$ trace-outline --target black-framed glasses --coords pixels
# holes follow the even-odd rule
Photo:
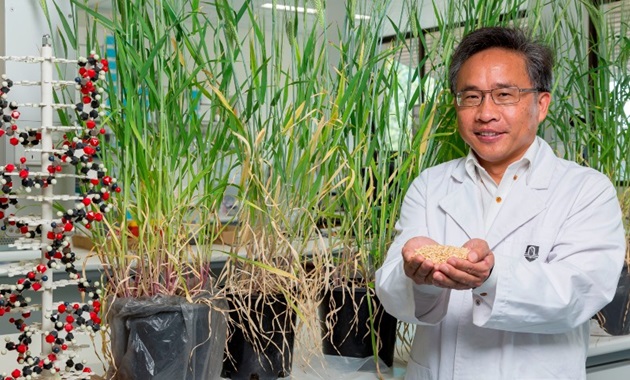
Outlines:
[[[491,97],[495,104],[500,105],[506,105],[518,103],[521,97],[521,93],[535,93],[540,91],[534,88],[502,87],[488,90],[469,90],[461,91],[456,94],[456,101],[458,106],[463,107],[472,107],[479,106],[483,101],[485,97],[483,94],[490,93]]]

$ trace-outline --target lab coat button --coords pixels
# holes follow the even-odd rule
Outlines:
[[[481,295],[479,296],[484,296],[484,297],[488,295],[486,294],[488,293],[484,292],[479,294]]]
[[[481,305],[481,300],[477,299],[476,298],[475,303],[477,306]]]

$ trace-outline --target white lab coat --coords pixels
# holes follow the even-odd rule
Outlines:
[[[390,248],[384,264],[376,273],[376,292],[385,309],[400,320],[417,325],[405,380],[585,379],[585,364],[589,335],[589,319],[611,300],[615,292],[625,253],[625,241],[620,209],[615,189],[603,174],[557,157],[547,143],[538,138],[541,145],[528,174],[515,183],[486,236],[484,232],[479,190],[465,170],[464,159],[455,160],[426,170],[412,183],[404,200],[397,226],[399,233]],[[473,237],[485,239],[496,257],[492,276],[479,288],[472,290],[447,290],[427,285],[415,285],[403,272],[401,248],[413,236],[428,236],[439,243],[460,246]]]

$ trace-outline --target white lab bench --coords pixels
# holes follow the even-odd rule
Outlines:
[[[396,359],[392,368],[381,367],[381,379],[377,375],[371,358],[362,359],[325,356],[321,362],[314,358],[308,363],[295,361],[290,379],[301,380],[319,380],[323,379],[346,380],[403,380],[405,375],[405,363],[400,358]],[[630,336],[592,336],[587,365],[587,380],[630,380]],[[107,369],[102,353],[98,352],[101,345],[101,338],[98,334],[92,342],[87,335],[79,335],[76,339],[81,349],[79,357],[85,360],[85,364],[97,374],[103,374]],[[9,360],[10,354],[0,360],[0,373],[14,370],[16,362]],[[32,350],[37,352],[40,346],[37,339],[32,344]]]
[[[587,380],[625,380],[630,379],[630,335],[622,336],[609,336],[602,332],[598,325],[593,321],[591,325],[591,337],[589,345],[589,353],[586,365],[587,367]]]

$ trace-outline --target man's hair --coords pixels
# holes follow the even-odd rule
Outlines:
[[[464,62],[477,53],[490,48],[503,48],[523,55],[528,73],[532,86],[540,91],[550,92],[552,85],[552,72],[554,61],[553,52],[548,46],[531,38],[522,29],[503,27],[484,27],[471,32],[464,37],[454,52],[449,68],[449,81],[451,92],[455,95],[457,84],[457,76]]]

